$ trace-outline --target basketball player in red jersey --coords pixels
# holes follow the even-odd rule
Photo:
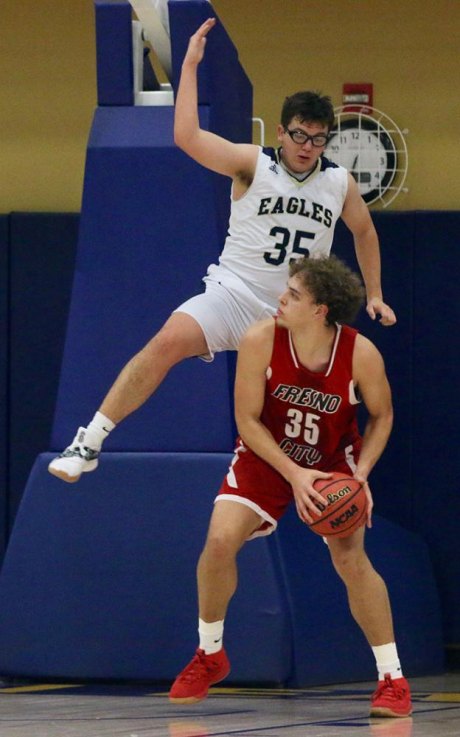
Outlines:
[[[312,485],[317,479],[330,477],[331,470],[347,473],[366,483],[368,501],[367,526],[371,527],[372,498],[366,479],[385,448],[392,426],[392,400],[382,356],[370,341],[343,323],[353,322],[365,295],[359,278],[337,258],[301,259],[292,263],[286,291],[280,296],[277,316],[257,323],[248,330],[240,345],[235,386],[235,408],[239,434],[236,453],[216,499],[205,546],[198,564],[199,622],[200,644],[193,659],[177,678],[170,691],[171,702],[192,703],[207,697],[209,686],[225,678],[231,669],[222,643],[225,614],[237,582],[236,556],[246,540],[271,533],[292,500],[302,521],[310,524],[319,513],[314,501],[323,501]],[[345,584],[352,615],[361,628],[375,655],[379,682],[372,699],[371,716],[404,717],[411,713],[410,688],[402,673],[394,636],[387,586],[369,561],[364,549],[365,526],[345,538],[329,538],[328,544],[334,568]],[[369,415],[362,439],[357,428],[356,410],[362,399]]]

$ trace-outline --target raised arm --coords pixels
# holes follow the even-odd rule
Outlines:
[[[396,321],[396,317],[393,311],[383,300],[381,284],[381,277],[380,254],[378,237],[367,207],[362,198],[357,184],[352,175],[348,173],[348,190],[342,214],[342,218],[353,235],[356,254],[366,288],[367,298],[367,311],[372,320],[379,314],[381,324],[385,326],[393,325]]]
[[[302,468],[295,463],[281,450],[270,431],[261,421],[265,393],[266,371],[270,363],[273,347],[274,321],[271,319],[257,323],[250,328],[240,343],[235,384],[235,413],[238,430],[243,441],[251,450],[279,472],[292,487],[298,515],[304,521],[313,522],[312,514],[318,516],[318,510],[314,503],[314,499],[323,502],[321,495],[313,489],[312,483],[319,478],[330,478],[330,474],[319,471]]]
[[[252,180],[257,160],[258,148],[252,144],[235,144],[215,134],[200,128],[198,113],[197,78],[197,69],[204,55],[207,36],[217,21],[213,17],[204,22],[190,39],[188,49],[184,58],[175,106],[174,136],[176,144],[196,161],[207,168],[236,180],[240,180],[248,186]]]

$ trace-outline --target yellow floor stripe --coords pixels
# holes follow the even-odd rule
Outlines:
[[[262,688],[226,687],[211,687],[210,695],[216,696],[241,697],[267,698],[285,696],[300,696],[303,694],[313,697],[319,697],[328,696],[335,690],[324,687],[305,689]],[[363,694],[351,692],[349,693],[334,694],[334,698],[344,700],[349,699],[351,694],[355,698],[361,698],[366,699],[370,695],[366,693]],[[168,692],[156,692],[147,693],[148,696],[157,697],[161,697],[168,696]]]
[[[365,693],[357,693],[353,692],[337,694],[332,691],[322,690],[305,690],[301,689],[289,690],[273,690],[269,689],[265,690],[236,689],[212,688],[209,693],[215,696],[242,697],[246,697],[266,699],[276,699],[282,697],[300,697],[305,696],[309,698],[330,698],[331,696],[336,700],[348,701],[351,697],[354,700],[369,700],[371,692]]]
[[[460,703],[460,693],[451,693],[443,692],[441,693],[433,693],[427,696],[424,700],[429,701],[436,701],[454,703]]]
[[[295,695],[303,692],[303,689],[263,688],[226,687],[211,687],[210,692],[213,695],[236,696],[263,696],[267,697],[271,696],[290,695]],[[169,692],[159,692],[157,691],[150,694],[152,696],[167,696]]]
[[[9,687],[0,689],[0,694],[5,693],[11,694],[14,693],[28,693],[58,690],[73,688],[82,688],[82,684],[41,684],[37,685],[33,685],[17,687]]]

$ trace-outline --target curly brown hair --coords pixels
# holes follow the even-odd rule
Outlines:
[[[289,272],[291,276],[299,276],[304,286],[314,298],[317,304],[325,304],[328,308],[326,319],[327,324],[342,323],[352,323],[356,317],[365,300],[365,290],[359,276],[354,272],[342,261],[334,256],[317,258],[302,258],[291,262]]]

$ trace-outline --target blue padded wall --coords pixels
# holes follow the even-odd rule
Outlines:
[[[371,651],[361,631],[352,618],[347,603],[346,589],[333,569],[328,549],[322,539],[307,530],[297,517],[292,505],[272,541],[277,548],[282,567],[284,584],[288,594],[293,630],[293,671],[290,682],[297,686],[342,681],[372,680],[375,676],[375,662]],[[439,599],[427,546],[420,537],[375,515],[372,529],[366,532],[366,548],[374,566],[386,581],[391,600],[398,648],[404,669],[413,676],[442,671],[443,664],[443,650]]]
[[[49,448],[49,444],[70,300],[70,289],[74,271],[79,215],[74,213],[13,213],[10,217],[10,276],[11,290],[9,318],[11,331],[9,362],[9,404],[10,408],[9,427],[9,523],[12,523],[30,471],[37,454]]]
[[[201,280],[209,263],[216,260],[221,242],[216,201],[220,193],[215,186],[215,178],[174,146],[172,138],[173,108],[169,107],[126,108],[99,108],[96,112],[88,147],[78,253],[68,328],[52,442],[52,448],[61,449],[71,440],[78,424],[87,424],[122,366],[161,326],[174,308],[184,300],[203,289]],[[152,400],[124,422],[105,444],[107,450],[160,450],[219,451],[232,449],[231,399],[226,357],[221,355],[211,367],[194,358],[173,369]],[[208,108],[201,110],[202,125],[208,126]],[[209,384],[209,371],[213,374],[212,390]],[[196,414],[199,409],[199,433]]]
[[[132,36],[132,7],[127,0],[94,0],[95,12],[96,40],[97,74],[98,105],[133,105],[134,99],[134,78],[132,60],[133,49]]]
[[[80,480],[78,490],[69,490],[46,472],[50,453],[38,457],[26,490],[0,576],[0,672],[5,676],[172,680],[192,654],[197,642],[197,609],[194,573],[215,494],[231,457],[226,454],[107,453],[98,472]],[[343,590],[328,559],[326,545],[290,514],[281,523],[278,535],[247,543],[240,555],[239,589],[230,605],[224,638],[232,661],[231,679],[236,682],[285,683],[295,686],[375,678],[375,669],[367,644],[351,619]],[[426,550],[418,538],[378,519],[368,541],[378,565],[382,566],[390,588],[396,592],[395,618],[406,672],[413,675],[440,671],[442,658],[438,603]],[[401,573],[401,557],[405,560],[404,577]]]
[[[460,360],[460,342],[457,335],[459,316],[455,274],[460,270],[460,253],[457,245],[460,220],[460,212],[374,212],[373,217],[381,242],[383,280],[385,298],[396,310],[398,321],[396,326],[384,329],[374,324],[363,314],[358,321],[358,327],[373,340],[383,353],[394,395],[395,415],[394,429],[385,453],[372,474],[371,481],[377,512],[389,519],[421,534],[428,546],[442,602],[444,642],[460,643],[460,597],[458,587],[460,576],[460,553],[458,537],[446,520],[460,516],[460,500],[455,482],[458,464],[456,419],[459,413],[460,397],[458,390],[457,366]],[[351,264],[355,263],[351,237],[345,227],[340,223],[333,250]]]
[[[0,576],[0,670],[1,674],[46,677],[145,679],[173,679],[196,647],[197,627],[195,568],[204,539],[212,502],[231,458],[224,454],[111,454],[106,457],[98,473],[82,479],[77,491],[70,491],[46,472],[51,454],[40,455],[32,471]],[[288,677],[291,666],[289,623],[283,592],[272,567],[270,552],[265,544],[254,543],[242,551],[240,589],[232,603],[226,634],[233,643],[232,678],[238,680],[282,682]]]
[[[182,61],[188,46],[190,35],[210,16],[216,17],[218,22],[207,37],[205,56],[199,67],[198,88],[199,105],[210,105],[210,129],[230,140],[237,142],[252,141],[252,85],[238,59],[238,52],[211,4],[202,0],[169,0],[169,9],[172,47],[173,89],[177,90],[180,76]]]
[[[228,226],[230,181],[199,166],[173,144],[173,107],[128,107],[107,106],[96,109],[88,145],[78,255],[51,447],[61,449],[69,443],[78,425],[88,423],[124,363],[147,342],[182,301],[204,290],[202,279],[209,264],[217,261]],[[231,451],[234,440],[232,397],[233,360],[218,355],[212,370],[213,382],[210,389],[209,368],[195,358],[173,369],[153,398],[120,426],[103,447],[110,451]],[[201,127],[242,142],[251,140],[252,88],[239,63],[237,53],[221,23],[210,36],[204,61],[199,70],[199,112]],[[185,49],[184,43],[206,17],[214,13],[211,5],[203,0],[192,0],[171,8],[173,63],[177,75]]]
[[[7,521],[7,511],[8,469],[7,464],[9,439],[8,434],[8,410],[9,406],[8,391],[8,366],[9,344],[9,283],[8,279],[9,267],[9,250],[8,246],[9,236],[9,216],[0,216],[0,555],[2,555],[6,543]]]
[[[387,372],[393,393],[395,415],[393,431],[384,454],[373,471],[370,479],[377,513],[409,528],[413,526],[412,509],[412,427],[413,421],[412,340],[414,317],[413,259],[415,230],[415,212],[373,212],[372,216],[380,239],[384,297],[387,303],[394,309],[397,316],[397,325],[390,327],[384,327],[370,319],[364,309],[356,322],[356,327],[375,343],[384,356]],[[359,270],[356,262],[351,234],[341,220],[337,226],[333,252],[348,263],[353,268]]]
[[[460,251],[458,244],[460,225],[460,212],[417,212],[417,218],[414,281],[416,319],[413,326],[414,401],[414,414],[412,430],[414,475],[413,498],[415,524],[429,544],[443,604],[443,619],[445,642],[460,644],[460,544],[455,522],[460,518],[458,423],[460,412],[459,372],[460,358],[460,308],[457,276],[460,272]]]

